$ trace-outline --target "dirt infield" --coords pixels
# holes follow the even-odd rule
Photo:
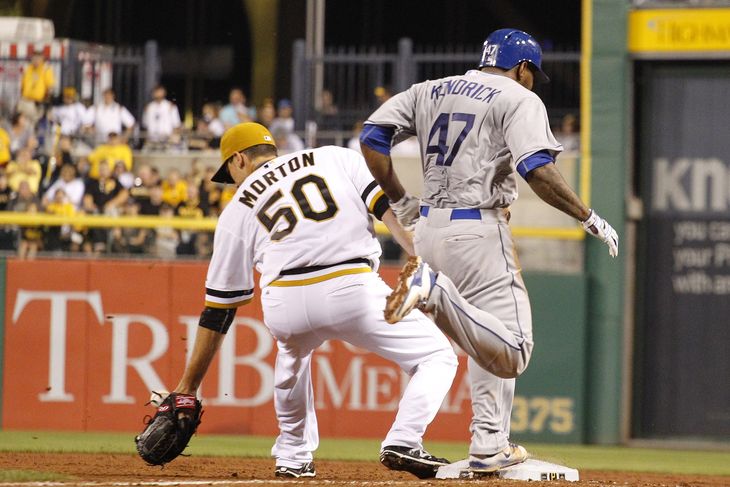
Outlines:
[[[167,485],[262,485],[273,484],[279,486],[308,484],[334,486],[355,485],[416,485],[449,487],[455,485],[463,486],[476,483],[487,483],[492,487],[520,485],[518,481],[498,480],[485,480],[443,481],[437,480],[421,481],[408,474],[389,471],[376,462],[346,462],[324,461],[317,462],[317,478],[298,481],[278,481],[273,475],[273,461],[268,459],[213,457],[183,457],[163,468],[146,466],[136,455],[106,454],[74,454],[0,453],[0,470],[29,470],[61,474],[73,480],[64,480],[62,484],[70,486],[83,484],[124,485]],[[663,487],[669,486],[694,487],[717,487],[730,485],[730,477],[647,474],[615,472],[581,471],[581,481],[570,485],[594,487],[598,486]],[[539,484],[546,486],[566,486],[566,482],[546,482]],[[25,485],[42,485],[36,482]]]

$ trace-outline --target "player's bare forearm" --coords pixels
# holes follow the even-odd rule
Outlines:
[[[391,201],[395,202],[400,200],[405,194],[405,190],[400,182],[398,177],[394,170],[391,157],[376,151],[361,143],[361,149],[370,171],[377,182]]]
[[[564,179],[554,164],[550,163],[532,170],[527,177],[527,182],[535,193],[544,201],[559,210],[580,221],[584,221],[589,215],[590,211]]]
[[[414,256],[415,252],[413,242],[412,234],[404,229],[398,222],[392,210],[388,209],[383,215],[382,220],[391,233],[396,242],[407,252],[409,256]]]
[[[181,380],[173,392],[195,395],[207,371],[225,336],[224,334],[204,327],[198,327],[192,355]]]

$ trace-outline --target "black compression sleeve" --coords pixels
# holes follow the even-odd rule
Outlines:
[[[386,195],[382,195],[375,203],[373,207],[373,214],[377,219],[382,221],[383,214],[390,208],[389,201]]]
[[[206,306],[201,314],[199,322],[199,326],[224,334],[226,334],[236,314],[237,308],[228,308],[224,309],[220,308],[214,308]]]

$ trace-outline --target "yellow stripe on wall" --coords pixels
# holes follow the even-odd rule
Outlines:
[[[591,191],[591,106],[591,79],[592,57],[592,42],[593,0],[582,0],[581,41],[580,84],[580,172],[579,195],[585,204],[590,207]]]

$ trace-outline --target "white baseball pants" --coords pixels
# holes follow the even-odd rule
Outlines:
[[[312,352],[327,339],[338,339],[368,350],[395,362],[411,377],[401,399],[394,423],[381,446],[396,445],[422,449],[422,438],[428,425],[434,418],[455,376],[457,359],[449,341],[429,319],[416,309],[397,325],[386,324],[383,314],[386,296],[392,291],[374,271],[337,277],[313,284],[288,287],[269,286],[263,290],[261,299],[265,322],[279,344],[276,362],[274,401],[280,433],[272,449],[277,465],[297,468],[311,460],[319,442],[310,368]]]

